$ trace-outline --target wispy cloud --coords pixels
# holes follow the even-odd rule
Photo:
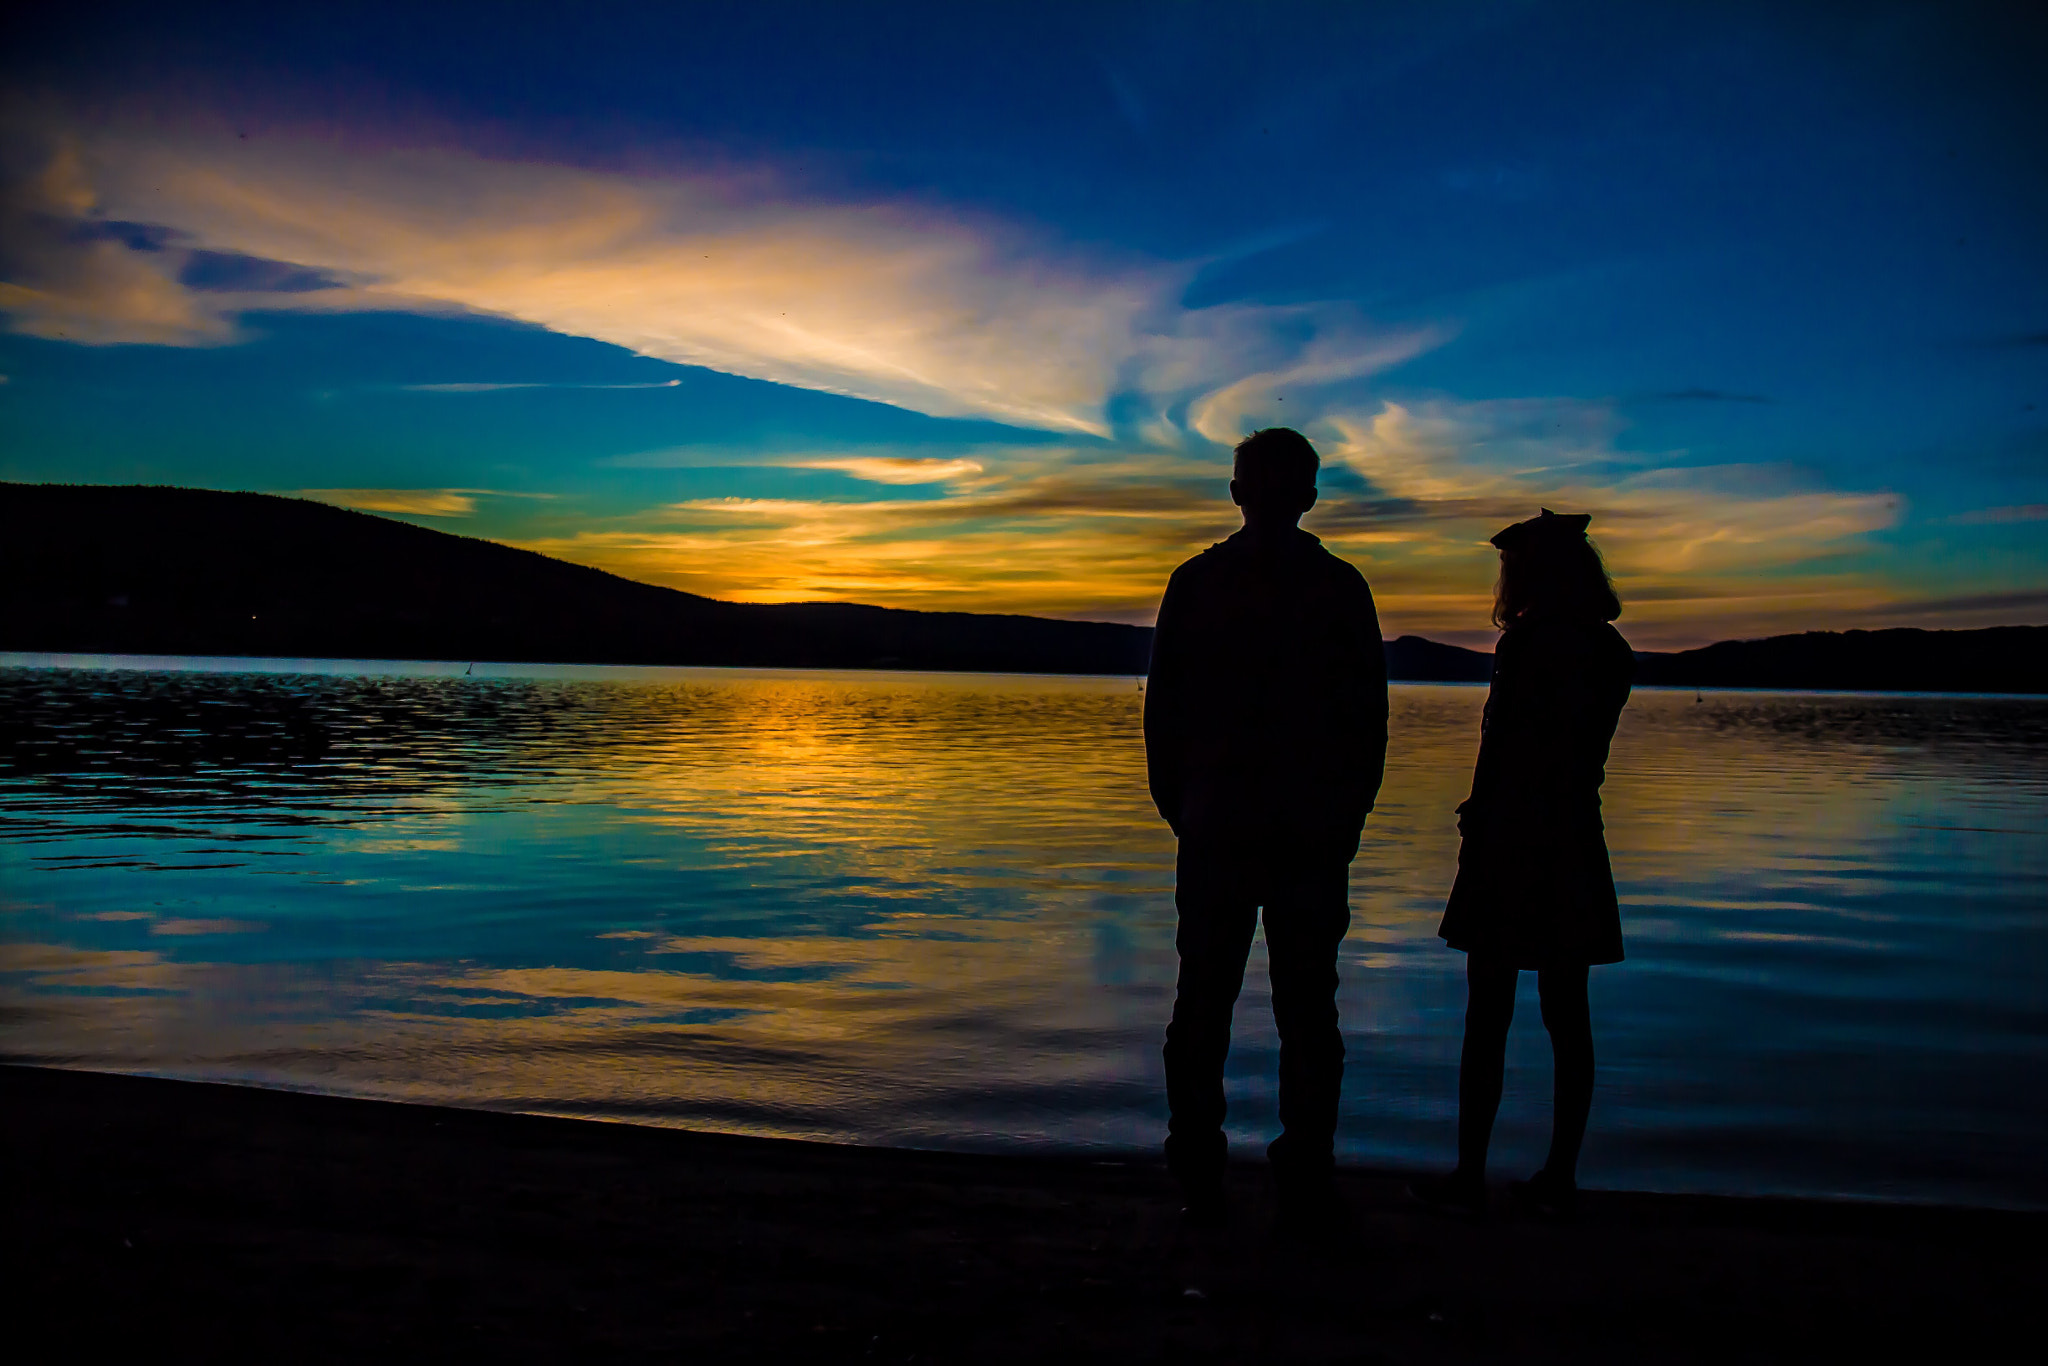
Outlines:
[[[1389,628],[1483,641],[1495,557],[1485,537],[1545,504],[1589,512],[1629,604],[1628,629],[1644,643],[1700,643],[1701,631],[1736,635],[1757,622],[1787,629],[1881,605],[1889,595],[1839,564],[1901,515],[1893,495],[1812,489],[1784,470],[1761,467],[1666,468],[1612,444],[1620,421],[1603,405],[1537,400],[1486,404],[1384,404],[1373,414],[1338,415],[1311,426],[1327,457],[1322,499],[1304,525],[1368,570]],[[1148,620],[1173,565],[1236,528],[1223,459],[1171,451],[1100,453],[1067,448],[979,452],[939,496],[691,498],[609,523],[520,542],[551,554],[709,595],[761,601],[851,599],[930,608],[1047,612],[1079,617]]]
[[[0,283],[0,307],[12,330],[29,335],[84,344],[139,343],[174,345],[216,345],[236,339],[236,327],[217,301],[187,287],[176,278],[183,259],[167,256],[149,241],[133,242],[114,234],[92,231],[98,199],[76,150],[60,147],[38,174],[7,183],[0,195],[0,242],[4,242],[8,278]]]
[[[1486,536],[1543,505],[1589,512],[1628,603],[1627,630],[1644,646],[1697,644],[1710,638],[1857,619],[1896,597],[1853,564],[1903,512],[1893,494],[1813,488],[1795,472],[1771,466],[1688,466],[1618,445],[1625,423],[1610,404],[1534,399],[1475,403],[1438,400],[1338,411],[1305,425],[1326,455],[1322,498],[1304,524],[1369,573],[1388,628],[1484,643],[1495,557]],[[875,487],[871,496],[842,497],[843,484],[775,496],[693,497],[622,516],[556,521],[510,539],[542,552],[711,596],[766,602],[835,599],[934,609],[1031,612],[1100,619],[1149,620],[1166,577],[1180,560],[1236,530],[1225,456],[1210,449],[1112,449],[1090,444],[971,448],[949,458],[835,453],[759,456],[757,464],[852,474]],[[734,463],[730,452],[695,452],[693,459]]]
[[[2048,504],[2030,504],[1983,508],[1954,515],[1947,519],[1951,524],[1966,525],[2005,524],[2048,521]]]
[[[1189,409],[1188,426],[1213,441],[1229,444],[1253,427],[1306,421],[1317,412],[1313,400],[1320,387],[1381,372],[1439,345],[1448,333],[1443,329],[1413,329],[1368,340],[1340,335],[1312,342],[1294,361],[1277,368],[1247,375],[1199,399]],[[1291,390],[1296,400],[1297,413],[1289,415],[1284,404]]]
[[[978,462],[964,458],[944,459],[885,456],[843,456],[789,461],[792,467],[842,472],[866,481],[899,485],[920,485],[946,482],[981,473],[984,467]]]
[[[1911,619],[1917,624],[1954,627],[1981,624],[2008,624],[2017,616],[2048,625],[2048,588],[1955,595],[1933,598],[1910,598],[1888,603],[1877,609],[1874,614],[1886,617]]]
[[[680,387],[680,378],[664,381],[623,383],[592,383],[533,381],[422,383],[397,385],[398,389],[409,392],[464,394],[533,389],[626,390],[662,389]]]
[[[1159,414],[1196,404],[1199,432],[1212,437],[1254,404],[1259,383],[1315,384],[1374,372],[1428,347],[1434,334],[1411,329],[1389,336],[1341,305],[1183,307],[1179,298],[1202,263],[1149,261],[1066,247],[1024,226],[910,201],[851,202],[814,193],[771,169],[674,170],[638,176],[542,162],[495,160],[457,149],[361,147],[329,137],[237,136],[185,126],[178,134],[138,126],[70,140],[40,194],[41,217],[67,227],[50,236],[43,282],[0,298],[18,329],[117,340],[191,344],[229,339],[238,296],[186,289],[177,271],[194,252],[273,263],[336,287],[263,295],[263,306],[320,309],[383,307],[472,311],[519,319],[667,360],[893,404],[938,416],[977,416],[1045,430],[1109,436],[1111,398],[1135,392]],[[79,241],[78,226],[111,221],[155,226],[165,235],[145,251],[108,239]]]
[[[1370,416],[1338,414],[1327,422],[1328,454],[1365,478],[1375,496],[1357,516],[1341,503],[1330,511],[1331,539],[1341,545],[1355,529],[1380,554],[1406,566],[1389,582],[1398,607],[1402,583],[1411,581],[1425,598],[1441,590],[1450,559],[1467,560],[1471,582],[1490,581],[1487,536],[1507,521],[1530,516],[1541,506],[1592,513],[1594,534],[1630,603],[1629,620],[1655,631],[1696,632],[1705,618],[1752,615],[1766,598],[1790,610],[1861,609],[1883,599],[1867,581],[1831,575],[1829,562],[1863,547],[1865,536],[1898,524],[1905,508],[1892,492],[1813,489],[1782,468],[1759,466],[1687,466],[1619,450],[1612,444],[1618,421],[1605,405],[1556,400],[1407,406],[1388,402]]]
[[[1111,459],[1077,460],[1083,452],[1059,449],[978,453],[941,495],[844,500],[793,497],[697,498],[563,534],[519,540],[529,548],[696,592],[755,601],[847,599],[938,609],[1019,611],[1114,619],[1148,619],[1165,574],[1180,558],[1229,533],[1236,519],[1224,490],[1228,468],[1167,453],[1130,453]]]
[[[303,489],[296,491],[300,497],[358,510],[410,515],[442,517],[468,517],[476,511],[476,497],[473,491],[442,489],[359,489]]]
[[[1368,418],[1339,415],[1330,419],[1332,453],[1387,495],[1412,501],[1420,514],[1442,521],[1481,517],[1503,510],[1527,517],[1539,502],[1595,513],[1594,533],[1637,568],[1663,570],[1701,567],[1758,569],[1810,556],[1814,547],[1890,527],[1900,519],[1903,501],[1889,492],[1829,491],[1809,489],[1784,470],[1762,466],[1686,466],[1617,450],[1611,442],[1617,423],[1604,405],[1556,400],[1457,404],[1441,402],[1415,408],[1389,402]]]
[[[1608,404],[1557,399],[1384,401],[1364,385],[1449,339],[1450,325],[1386,326],[1341,303],[1183,305],[1181,297],[1205,263],[1149,261],[1075,248],[1018,225],[911,201],[849,202],[763,168],[623,173],[439,150],[132,127],[76,140],[2,207],[16,269],[0,300],[15,329],[77,341],[200,345],[234,341],[241,310],[394,308],[488,313],[610,342],[653,357],[950,416],[980,416],[1060,435],[996,446],[792,451],[755,455],[691,448],[609,458],[608,466],[767,465],[845,475],[873,487],[846,501],[842,481],[815,480],[816,497],[687,499],[626,515],[542,522],[506,539],[650,581],[752,601],[829,599],[1146,620],[1174,563],[1235,528],[1218,443],[1272,422],[1301,427],[1322,446],[1330,473],[1308,527],[1369,568],[1390,629],[1456,635],[1482,631],[1493,568],[1486,535],[1543,504],[1588,512],[1624,588],[1631,632],[1646,642],[1879,608],[1888,595],[1845,563],[1902,514],[1891,493],[1814,487],[1780,468],[1688,465],[1683,453],[1630,452],[1620,443],[1626,401],[1769,404],[1766,395],[1690,387]],[[475,517],[490,489],[305,489],[340,505],[417,517]],[[547,387],[630,389],[675,386],[483,380],[404,385],[415,393],[458,396]],[[1962,515],[1960,523],[2037,520],[2032,506]]]

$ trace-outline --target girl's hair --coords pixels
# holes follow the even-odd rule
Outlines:
[[[1555,617],[1613,621],[1621,615],[1622,607],[1596,547],[1582,536],[1548,538],[1501,553],[1501,571],[1496,583],[1492,622],[1503,630],[1532,612]]]

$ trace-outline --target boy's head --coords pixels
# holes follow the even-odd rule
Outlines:
[[[1296,522],[1316,502],[1316,479],[1320,463],[1315,447],[1297,431],[1282,426],[1256,430],[1235,446],[1231,493],[1234,502],[1244,510],[1248,521]]]

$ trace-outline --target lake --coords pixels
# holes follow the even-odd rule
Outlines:
[[[19,1061],[854,1143],[994,1150],[1156,1151],[1165,1124],[1159,1046],[1173,991],[1172,838],[1145,795],[1139,684],[1134,679],[497,665],[0,657],[0,1056]],[[1629,960],[1591,975],[1600,1078],[1581,1178],[1588,1186],[2048,1205],[2048,699],[1641,690],[1623,715],[1604,792]],[[1469,783],[1484,687],[1396,684],[1387,783],[1357,859],[1340,1003],[1349,1052],[1339,1154],[1358,1165],[1426,1169],[1450,1164],[1464,960],[1434,936],[1457,856],[1453,810]],[[1548,1127],[1548,1048],[1526,973],[1495,1153],[1497,1173],[1520,1176],[1540,1162]],[[1276,1047],[1257,945],[1228,1066],[1233,1148],[1253,1155],[1273,1132]]]

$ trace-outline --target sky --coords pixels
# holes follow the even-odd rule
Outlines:
[[[1368,575],[1387,630],[1488,647],[1493,531],[1542,507],[1590,513],[1639,649],[1799,630],[2048,622],[2048,105],[2048,26],[2025,5],[1926,4],[748,4],[16,7],[0,37],[0,479],[249,489],[323,499],[731,600],[817,600],[1149,622],[1171,568],[1238,525],[1227,495],[1230,444],[1261,425],[1297,426],[1322,452],[1321,500],[1303,524]]]

